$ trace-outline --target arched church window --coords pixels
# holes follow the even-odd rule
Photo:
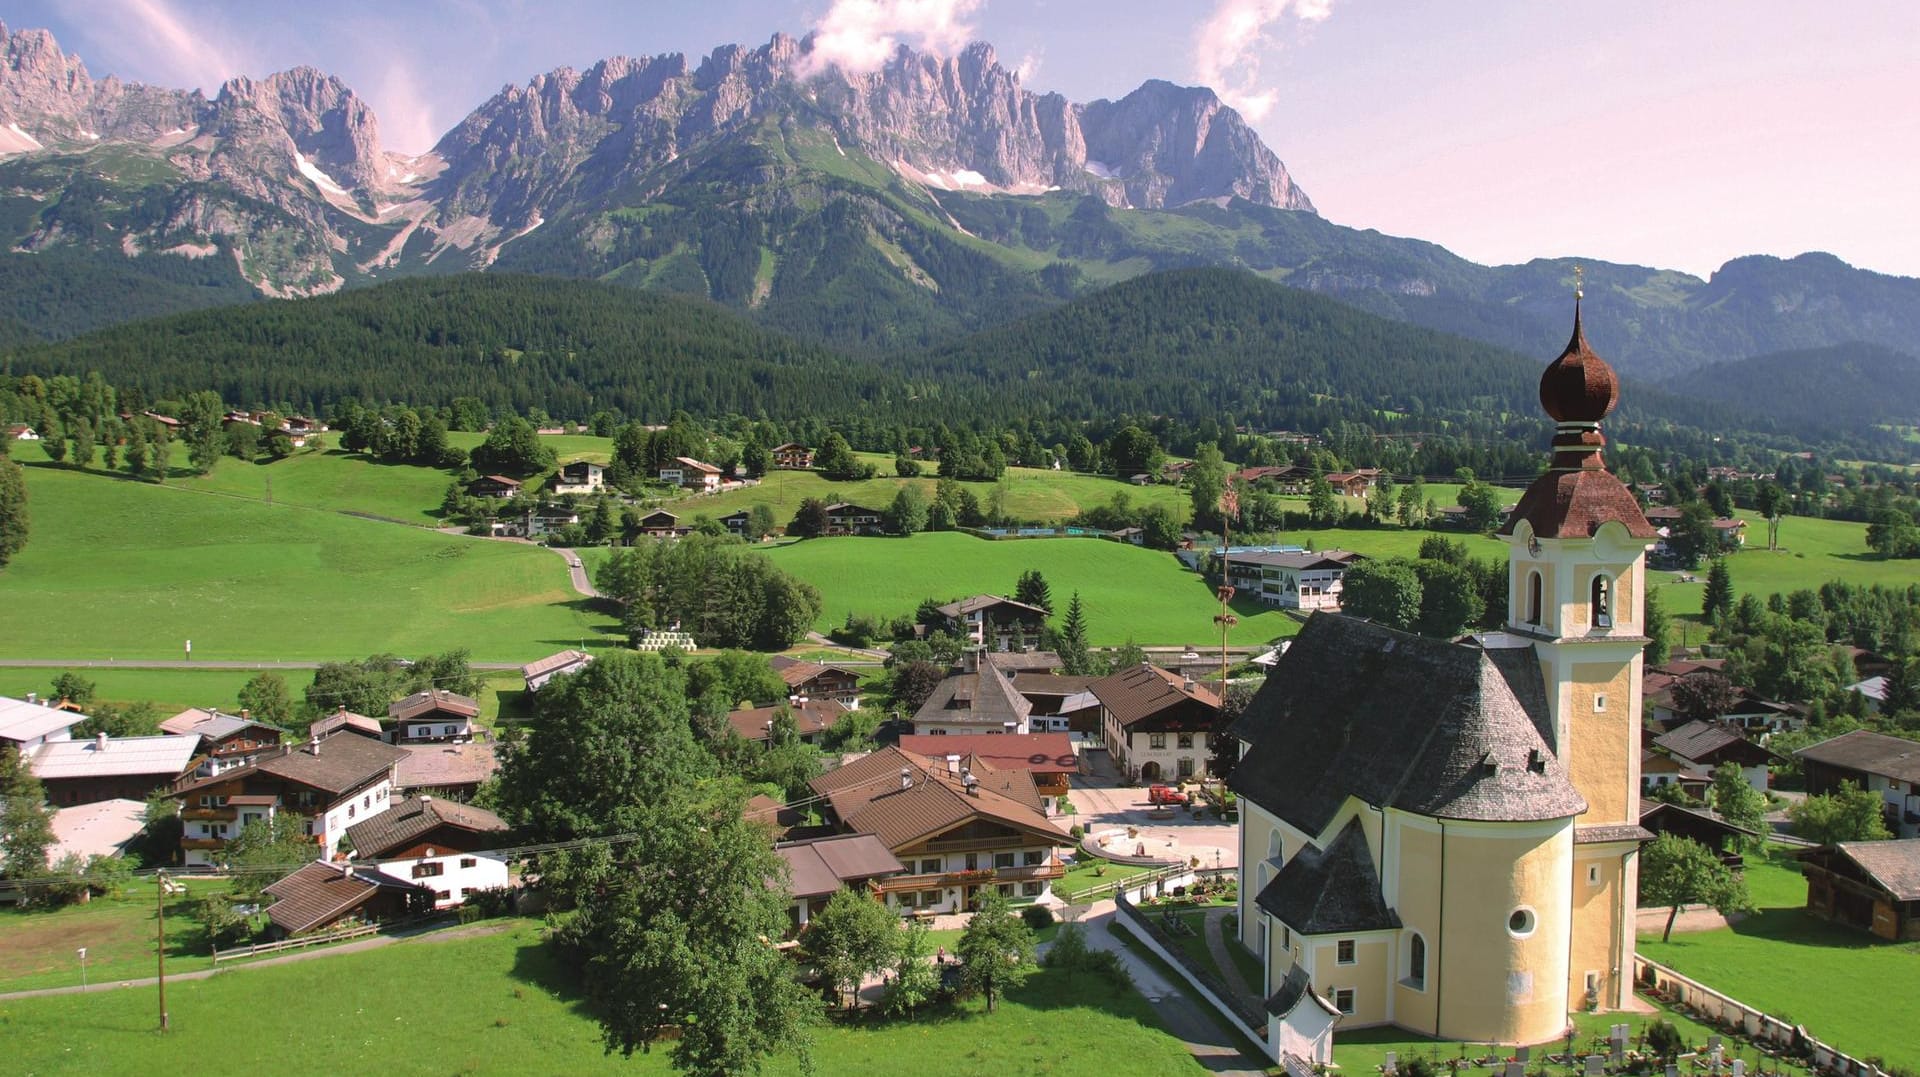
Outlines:
[[[1267,859],[1274,860],[1281,859],[1283,850],[1282,839],[1279,833],[1276,829],[1270,833],[1267,855]]]
[[[1542,575],[1537,571],[1529,572],[1528,584],[1527,613],[1526,624],[1539,625],[1542,621],[1542,596],[1543,586]]]
[[[1591,611],[1591,626],[1595,628],[1610,628],[1612,624],[1610,601],[1610,580],[1604,573],[1594,576],[1591,586],[1590,605]]]
[[[1409,964],[1408,981],[1416,988],[1424,989],[1426,976],[1427,952],[1426,944],[1422,935],[1414,933],[1411,938],[1409,946]]]

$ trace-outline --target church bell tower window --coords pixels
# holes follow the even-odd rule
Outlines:
[[[1612,627],[1612,621],[1610,605],[1611,591],[1609,578],[1604,574],[1594,576],[1591,586],[1591,627],[1598,629],[1607,629]]]

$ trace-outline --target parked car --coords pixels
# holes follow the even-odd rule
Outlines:
[[[1189,798],[1186,793],[1174,787],[1161,784],[1157,784],[1149,787],[1149,803],[1153,805],[1179,805],[1188,803]]]

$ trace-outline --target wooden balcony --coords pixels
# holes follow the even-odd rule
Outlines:
[[[878,881],[878,886],[885,892],[915,891],[927,889],[1050,880],[1063,878],[1066,868],[1057,862],[1040,865],[1005,868],[984,868],[973,871],[963,871],[928,874],[895,875]]]

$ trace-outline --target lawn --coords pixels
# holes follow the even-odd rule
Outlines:
[[[0,653],[13,657],[168,659],[181,657],[190,638],[195,660],[330,659],[387,651],[411,655],[467,646],[477,661],[523,661],[598,638],[613,626],[570,589],[563,561],[552,552],[524,545],[453,536],[277,503],[272,505],[44,466],[26,468],[33,527],[31,540],[0,577]]]
[[[1780,550],[1772,553],[1765,548],[1765,521],[1748,512],[1741,515],[1749,520],[1747,547],[1729,556],[1728,565],[1736,595],[1752,593],[1762,597],[1803,588],[1816,589],[1828,580],[1906,587],[1920,582],[1920,560],[1884,560],[1866,551],[1865,524],[1803,517],[1783,517],[1779,531]],[[1698,616],[1707,573],[1704,568],[1692,574],[1700,581],[1692,584],[1666,583],[1661,592],[1668,612]],[[1672,581],[1675,574],[1657,571],[1649,574],[1652,582]]]
[[[1147,873],[1152,869],[1143,866],[1120,864],[1097,858],[1088,859],[1081,853],[1082,860],[1069,870],[1054,886],[1054,892],[1064,900],[1086,889]]]
[[[209,475],[172,480],[181,488],[229,495],[258,501],[365,514],[431,527],[444,526],[437,513],[453,473],[415,465],[382,463],[340,450],[320,452],[304,451],[277,462],[253,463],[230,458],[221,460]]]
[[[1081,593],[1093,645],[1116,646],[1130,638],[1143,645],[1205,645],[1218,639],[1218,602],[1208,584],[1168,554],[1100,539],[982,540],[958,533],[927,533],[904,539],[849,537],[786,542],[764,547],[777,565],[821,590],[824,608],[816,626],[824,632],[840,626],[848,615],[910,616],[924,598],[945,600],[980,593],[1011,594],[1022,571],[1037,569],[1048,581],[1057,614],[1063,613],[1074,591]],[[1297,632],[1298,622],[1256,600],[1242,599],[1235,604],[1240,621],[1230,637],[1237,644],[1257,644]]]
[[[1911,986],[1920,972],[1920,945],[1885,942],[1862,932],[1833,925],[1804,914],[1806,890],[1781,850],[1772,850],[1767,861],[1749,857],[1749,888],[1759,912],[1728,929],[1675,935],[1671,942],[1661,943],[1655,934],[1640,937],[1639,952],[1739,1000],[1806,1027],[1810,1033],[1855,1056],[1880,1056],[1893,1065],[1920,1069],[1920,1044],[1913,1035],[1920,1013],[1911,1002]]]
[[[217,708],[231,712],[238,708],[238,692],[255,673],[250,671],[117,668],[87,666],[68,669],[10,667],[0,668],[0,695],[21,698],[30,691],[47,697],[54,679],[69,671],[94,682],[97,700],[122,706],[143,701],[155,703],[163,718],[190,707]],[[280,670],[294,699],[311,679],[311,674],[303,670]]]
[[[43,911],[0,910],[0,992],[78,985],[81,977],[76,949],[86,946],[88,979],[94,985],[155,975],[155,883],[145,878],[132,882],[121,897],[97,897],[87,904]],[[186,879],[187,893],[166,900],[168,972],[181,972],[210,967],[213,962],[193,918],[200,898],[229,888],[226,879]]]
[[[156,997],[147,988],[0,1002],[0,1028],[17,1072],[32,1075],[167,1072],[243,1075],[285,1069],[287,1058],[321,1059],[329,1072],[576,1073],[668,1074],[665,1055],[609,1056],[575,988],[531,923],[517,922],[502,932],[461,938],[417,939],[371,950],[169,984],[171,1034],[155,1033]],[[1198,1074],[1204,1072],[1176,1039],[1161,1030],[1150,1006],[1135,993],[1090,976],[1066,977],[1043,970],[1007,996],[990,1016],[974,1003],[909,1022],[833,1023],[818,1030],[813,1053],[818,1073],[891,1077],[909,1059],[915,1072],[928,1074],[1031,1073],[1104,1077],[1111,1074]],[[766,1071],[781,1077],[800,1071],[793,1057],[780,1057]],[[246,1035],[234,1036],[235,1014],[245,1014]]]
[[[1437,1071],[1445,1073],[1447,1060],[1478,1056],[1485,1052],[1484,1045],[1437,1039],[1393,1027],[1379,1027],[1335,1032],[1334,1060],[1342,1073],[1356,1075],[1378,1074],[1387,1052],[1394,1052],[1402,1065],[1417,1057],[1435,1063]],[[1576,1050],[1590,1048],[1595,1036],[1604,1037],[1611,1024],[1628,1023],[1636,1040],[1653,1020],[1664,1019],[1675,1025],[1691,1044],[1704,1045],[1714,1031],[1664,1009],[1657,1014],[1581,1013],[1569,1015],[1576,1030]],[[1528,1073],[1562,1077],[1584,1070],[1540,1064],[1529,1068]],[[1750,1073],[1760,1057],[1749,1047],[1729,1056],[1746,1058]],[[1541,1051],[1560,1051],[1564,1044],[1556,1043],[1542,1046]],[[1493,1072],[1468,1069],[1468,1073]]]

